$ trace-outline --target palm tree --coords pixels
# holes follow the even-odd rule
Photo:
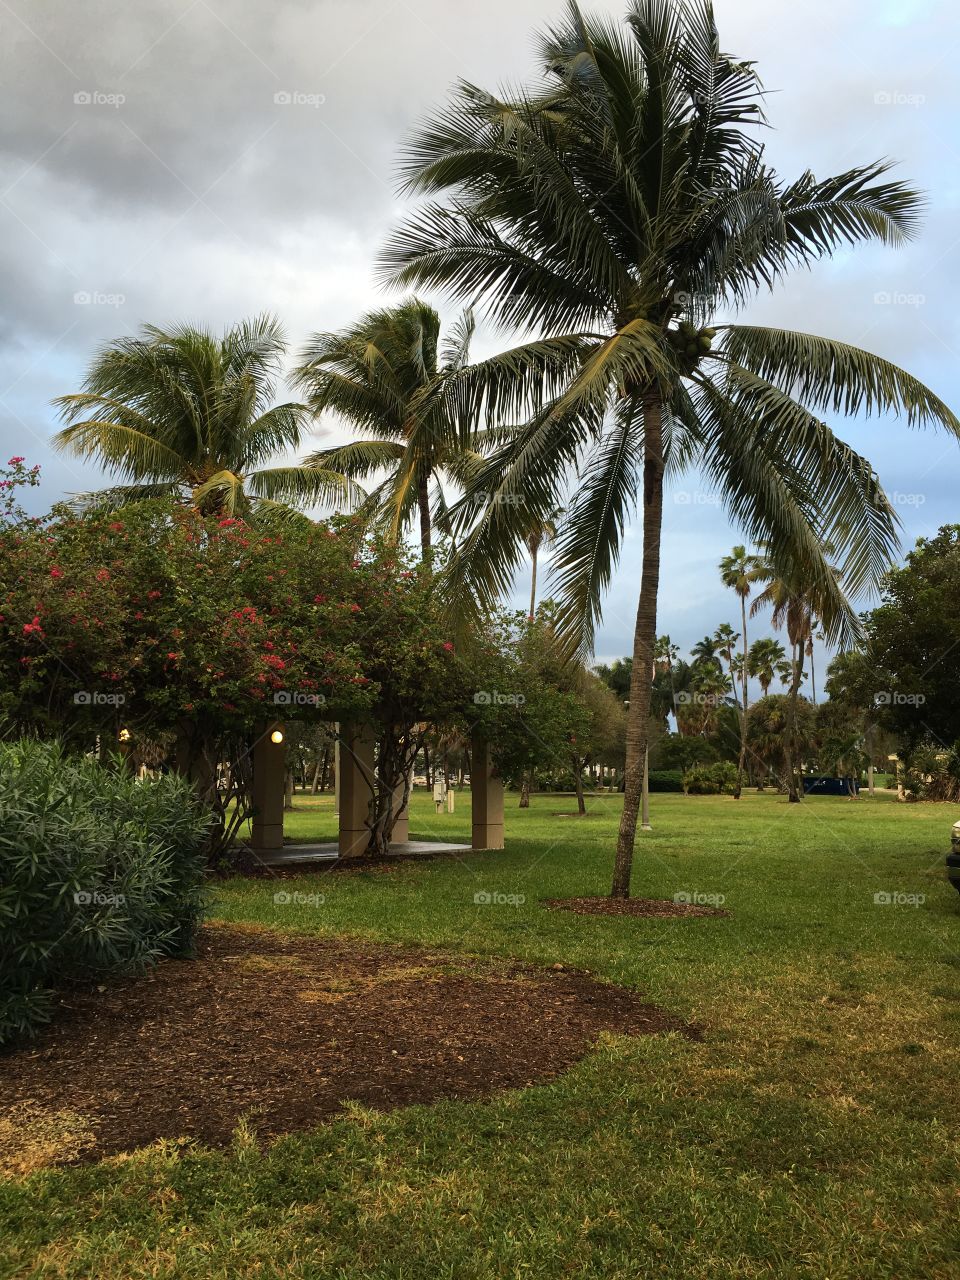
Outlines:
[[[726,659],[731,681],[731,688],[738,710],[741,706],[736,682],[740,671],[734,649],[740,639],[739,634],[735,632],[727,622],[718,627],[713,637],[713,642],[717,650]]]
[[[751,606],[751,617],[766,607],[772,608],[771,623],[776,630],[785,629],[791,648],[791,680],[787,695],[789,712],[787,738],[785,745],[789,799],[791,803],[799,802],[801,796],[796,777],[795,761],[793,753],[800,686],[805,677],[804,662],[818,619],[825,633],[830,633],[835,596],[843,597],[840,570],[832,565],[827,567],[836,584],[829,600],[815,587],[811,588],[799,577],[788,578],[781,575],[773,562],[760,560],[756,575],[767,584]],[[849,612],[849,603],[840,605]]]
[[[675,664],[680,656],[680,648],[672,642],[669,635],[664,635],[657,638],[654,647],[654,659],[655,665],[668,674],[671,694],[671,704],[668,710],[668,714],[672,712],[676,718],[677,706],[677,695],[675,677]],[[677,725],[678,733],[682,736],[683,732],[678,716]]]
[[[310,413],[304,404],[272,403],[286,345],[277,320],[265,315],[235,326],[219,338],[206,329],[185,325],[169,331],[146,325],[137,337],[120,339],[106,347],[93,361],[81,392],[55,401],[68,425],[54,437],[54,446],[97,461],[110,473],[130,482],[77,498],[79,505],[117,507],[146,498],[171,495],[190,502],[205,513],[249,517],[298,505],[345,497],[350,487],[340,476],[295,465],[263,466],[273,455],[297,448]]]
[[[740,799],[746,759],[747,712],[749,707],[749,664],[747,660],[748,647],[746,602],[749,597],[752,583],[755,579],[757,563],[755,556],[748,554],[745,545],[736,545],[729,556],[724,556],[719,565],[720,576],[724,586],[734,589],[740,600],[741,608],[743,661],[741,665],[742,695],[740,710],[740,746],[737,777],[733,798]]]
[[[532,620],[535,615],[538,578],[538,563],[540,551],[551,544],[557,537],[557,522],[563,513],[561,508],[557,508],[544,516],[534,516],[526,534],[525,540],[531,561],[531,591],[529,616]]]
[[[304,464],[323,473],[335,472],[355,483],[384,471],[388,474],[368,500],[367,509],[396,539],[410,521],[418,517],[423,558],[430,554],[433,523],[446,524],[447,514],[441,476],[462,480],[465,468],[480,458],[469,450],[474,438],[465,419],[452,408],[452,398],[440,395],[446,381],[466,367],[475,326],[472,311],[466,309],[441,343],[441,320],[435,309],[414,297],[397,306],[368,313],[346,331],[314,334],[305,349],[296,376],[315,414],[331,411],[358,429],[371,433],[369,438],[314,452]]]
[[[642,563],[627,736],[625,796],[612,888],[614,897],[628,896],[641,793],[660,573],[664,475],[669,466],[699,465],[749,539],[770,541],[784,567],[832,591],[820,544],[827,538],[844,548],[847,582],[857,591],[889,565],[896,542],[896,518],[871,467],[821,420],[827,410],[903,412],[911,424],[940,423],[960,435],[960,422],[928,389],[900,368],[848,344],[781,329],[713,323],[718,309],[740,305],[787,273],[864,239],[898,245],[914,233],[922,200],[908,185],[886,178],[887,164],[871,164],[819,181],[809,172],[786,184],[771,170],[750,127],[763,123],[762,90],[752,66],[723,54],[708,0],[632,0],[624,23],[582,15],[576,4],[539,41],[543,82],[501,97],[465,83],[408,146],[402,163],[407,192],[428,197],[393,234],[382,259],[386,279],[400,287],[424,285],[479,302],[495,322],[543,335],[506,353],[462,381],[458,397],[483,405],[495,421],[526,421],[478,470],[470,489],[491,496],[450,566],[461,619],[492,604],[523,560],[522,523],[510,498],[546,512],[573,491],[553,561],[561,628],[569,644],[588,649],[630,516],[639,504],[643,517]],[[856,619],[837,608],[835,632],[848,636]]]
[[[786,654],[782,644],[771,637],[757,639],[751,646],[748,655],[748,664],[751,675],[757,677],[761,686],[763,698],[768,696],[770,686],[776,676],[788,679],[792,676],[792,667],[786,660]]]
[[[723,670],[719,655],[720,647],[715,637],[705,636],[691,648],[691,657],[695,666],[711,667],[717,670]]]

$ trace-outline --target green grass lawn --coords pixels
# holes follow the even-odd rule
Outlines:
[[[857,802],[823,797],[790,807],[779,796],[749,794],[742,800],[653,796],[654,831],[639,842],[633,891],[646,896],[721,894],[730,917],[663,920],[597,918],[543,910],[540,899],[607,892],[620,797],[596,798],[584,820],[569,816],[570,798],[536,797],[529,811],[507,808],[507,851],[402,865],[388,873],[315,873],[282,886],[324,896],[321,906],[277,905],[272,880],[234,880],[216,887],[216,916],[290,931],[331,932],[578,966],[639,990],[705,1029],[701,1044],[676,1036],[607,1039],[575,1069],[553,1083],[477,1103],[447,1103],[384,1114],[355,1109],[336,1123],[259,1150],[242,1132],[226,1153],[170,1146],[85,1168],[49,1171],[0,1186],[5,1277],[330,1277],[338,1280],[596,1277],[960,1277],[960,1172],[957,1107],[960,1000],[960,900],[943,873],[954,807],[897,805],[888,793]],[[469,839],[469,800],[459,795],[457,814],[437,816],[423,794],[414,801],[412,837]],[[299,798],[287,828],[297,838],[333,838],[335,825],[330,799]],[[476,905],[473,895],[482,890],[523,897],[521,905]],[[877,893],[923,898],[878,905]],[[316,1064],[304,1062],[304,1089]]]

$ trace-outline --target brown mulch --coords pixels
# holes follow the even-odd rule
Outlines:
[[[581,897],[575,898],[541,900],[541,905],[554,910],[564,910],[586,915],[602,915],[663,918],[715,916],[728,917],[730,913],[720,908],[664,900],[640,898],[618,899],[607,897]]]
[[[196,960],[166,960],[142,978],[64,997],[55,1022],[30,1044],[0,1057],[0,1122],[26,1114],[88,1125],[86,1138],[69,1143],[60,1159],[91,1160],[166,1138],[190,1137],[215,1145],[227,1144],[242,1116],[262,1138],[311,1127],[336,1113],[350,1099],[380,1110],[445,1098],[478,1098],[555,1077],[583,1057],[602,1031],[638,1035],[675,1030],[697,1039],[698,1032],[626,989],[558,965],[552,969],[344,940],[287,936],[256,928],[217,925],[202,929]]]

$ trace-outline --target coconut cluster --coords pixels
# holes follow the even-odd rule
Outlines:
[[[667,338],[677,355],[680,366],[684,371],[692,371],[702,357],[710,352],[717,330],[713,328],[698,329],[687,320],[679,321],[678,327],[667,330]]]

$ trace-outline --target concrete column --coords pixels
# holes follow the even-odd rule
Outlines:
[[[368,824],[370,804],[373,795],[375,738],[369,726],[341,725],[340,735],[339,842],[339,854],[343,859],[363,855],[369,841],[370,831]]]
[[[472,819],[472,848],[476,850],[499,849],[504,848],[504,790],[502,781],[494,774],[490,759],[490,749],[487,742],[475,736],[472,743],[471,763]]]
[[[254,809],[252,824],[251,846],[256,850],[274,850],[283,846],[283,817],[285,793],[286,747],[282,737],[284,727],[278,722],[271,722],[261,728],[253,749],[252,763],[253,767],[252,794]],[[281,734],[280,743],[273,741],[273,734]]]

